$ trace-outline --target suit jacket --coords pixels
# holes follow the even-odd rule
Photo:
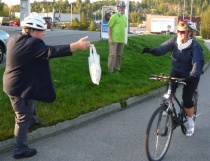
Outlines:
[[[52,58],[72,55],[72,52],[70,50],[70,45],[62,45],[52,46],[46,45],[42,39],[34,38],[27,35],[17,34],[12,36],[9,41],[7,45],[7,51],[6,68],[3,77],[3,90],[7,95],[16,96],[27,99],[31,99],[46,102],[52,102],[56,99],[56,95],[51,76],[49,61],[50,58]]]

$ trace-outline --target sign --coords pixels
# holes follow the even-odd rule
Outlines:
[[[151,32],[157,33],[166,32],[166,31],[171,32],[175,32],[175,18],[152,18],[151,21]]]
[[[113,14],[117,12],[117,10],[116,6],[103,6],[102,9],[102,16],[101,31],[101,38],[104,39],[108,39],[108,23],[111,16]]]

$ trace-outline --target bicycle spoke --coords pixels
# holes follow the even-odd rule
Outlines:
[[[146,153],[149,160],[161,160],[164,156],[169,146],[172,135],[172,130],[173,132],[172,125],[172,116],[167,113],[165,116],[165,111],[163,111],[164,107],[160,107],[160,108],[156,110],[150,120],[147,131],[146,135],[145,146]]]
[[[155,155],[157,158],[157,153],[158,145],[158,141],[159,135],[156,135],[156,150]]]

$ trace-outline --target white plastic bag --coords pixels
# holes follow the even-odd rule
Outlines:
[[[92,82],[95,84],[99,85],[99,84],[101,77],[101,72],[100,59],[100,55],[97,54],[95,47],[92,43],[90,49],[90,56],[88,57],[89,69],[90,74]]]

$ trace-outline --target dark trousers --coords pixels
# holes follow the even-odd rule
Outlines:
[[[9,96],[12,106],[16,116],[15,120],[14,139],[14,154],[18,154],[23,152],[28,149],[28,137],[27,139],[28,130],[30,123],[33,118],[33,115],[35,111],[35,100],[24,99],[20,97],[13,96]]]
[[[187,84],[183,86],[183,92],[182,97],[185,108],[190,108],[194,107],[194,105],[193,98],[192,100],[195,90],[197,89],[200,78],[196,78],[193,82],[189,83],[187,83]],[[179,73],[172,69],[170,75],[171,77],[182,78]],[[172,86],[172,91],[175,92],[176,92],[176,87],[177,89],[178,85],[177,83],[173,83]]]

